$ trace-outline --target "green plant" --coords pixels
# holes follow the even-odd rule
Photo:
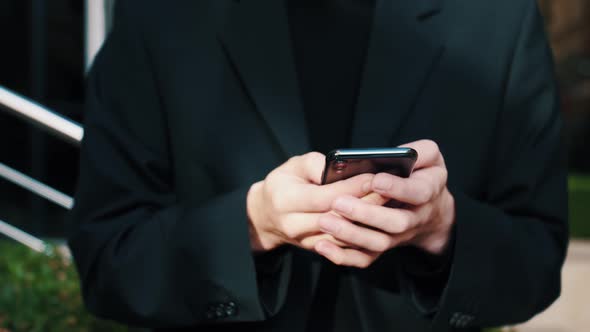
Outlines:
[[[37,253],[19,244],[0,240],[0,331],[18,332],[22,331],[33,332],[60,332],[65,331],[80,332],[109,331],[118,332],[127,331],[127,328],[108,322],[98,320],[92,317],[85,309],[82,302],[77,274],[71,262],[57,252],[48,256]]]

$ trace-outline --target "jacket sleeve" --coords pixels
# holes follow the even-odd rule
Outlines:
[[[202,200],[182,201],[175,193],[173,166],[163,98],[159,94],[158,81],[153,69],[148,44],[141,33],[142,19],[129,5],[129,1],[120,1],[117,6],[115,27],[97,58],[89,76],[84,140],[82,144],[79,179],[75,206],[70,217],[76,225],[69,239],[81,280],[84,300],[90,311],[100,317],[132,325],[154,328],[264,320],[278,311],[285,299],[291,259],[290,253],[286,251],[273,258],[270,271],[264,257],[254,259],[251,252],[246,207],[247,187],[224,191],[213,189],[204,176],[202,190],[205,196]],[[196,168],[194,176],[201,176]]]
[[[481,327],[498,326],[526,321],[546,308],[560,295],[561,273],[568,241],[567,220],[567,183],[564,151],[561,146],[561,125],[552,58],[547,42],[541,17],[534,1],[528,1],[509,72],[503,104],[496,133],[495,145],[490,151],[490,168],[486,196],[477,198],[471,197],[453,185],[453,176],[461,177],[450,170],[449,187],[456,200],[456,225],[453,255],[449,278],[439,302],[439,310],[433,321],[435,331],[445,331],[449,325],[456,327]]]

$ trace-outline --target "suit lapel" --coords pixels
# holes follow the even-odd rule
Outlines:
[[[421,0],[419,1],[378,1],[378,7],[375,12],[373,29],[353,126],[351,144],[355,147],[383,146],[402,142],[393,142],[393,138],[411,110],[429,74],[435,66],[443,51],[442,43],[437,37],[436,15],[440,9],[440,0]]]
[[[269,125],[272,132],[276,137],[287,156],[302,154],[310,150],[302,103],[300,97],[291,47],[289,30],[286,9],[283,1],[273,0],[238,1],[231,5],[228,21],[221,33],[221,41],[244,84],[246,89],[253,101],[257,110]]]

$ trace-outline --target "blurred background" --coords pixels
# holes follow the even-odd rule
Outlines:
[[[0,86],[32,100],[65,117],[81,122],[85,73],[110,26],[113,0],[0,0]],[[590,140],[590,0],[539,0],[555,57],[565,124],[564,138],[569,156],[572,245],[564,273],[564,295],[550,310],[527,324],[515,328],[519,331],[588,331],[590,322],[585,299],[590,298],[590,288],[584,281],[590,279],[590,235],[590,150],[587,145]],[[75,275],[66,259],[52,254],[47,258],[0,236],[0,331],[65,331],[115,330],[121,327],[94,322],[81,310]],[[77,173],[78,148],[35,127],[0,106],[0,164],[21,172],[69,196],[73,195]],[[12,182],[0,177],[0,220],[52,243],[62,243],[69,227],[65,218],[66,209],[30,193]],[[52,313],[51,304],[63,304],[66,300],[73,306]],[[35,290],[34,283],[47,286]]]

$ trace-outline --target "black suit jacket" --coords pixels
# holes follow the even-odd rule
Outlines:
[[[310,151],[294,67],[283,0],[181,0],[170,2],[151,0],[120,0],[115,25],[90,74],[79,183],[73,215],[78,225],[70,240],[82,281],[84,298],[89,309],[99,316],[151,328],[192,328],[201,331],[239,331],[247,327],[260,331],[304,331],[323,259],[312,253],[285,246],[262,261],[252,258],[245,205],[248,188],[289,157]],[[420,283],[421,261],[410,259],[403,249],[393,249],[367,270],[347,269],[340,278],[347,310],[337,312],[336,319],[354,331],[449,331],[459,327],[474,328],[525,321],[548,306],[560,293],[560,272],[567,242],[565,169],[561,161],[560,123],[551,58],[540,17],[534,0],[439,0],[405,1],[381,0],[378,5],[351,140],[354,147],[394,146],[419,139],[432,139],[440,145],[450,173],[449,187],[457,202],[454,248],[449,277],[439,296]]]

